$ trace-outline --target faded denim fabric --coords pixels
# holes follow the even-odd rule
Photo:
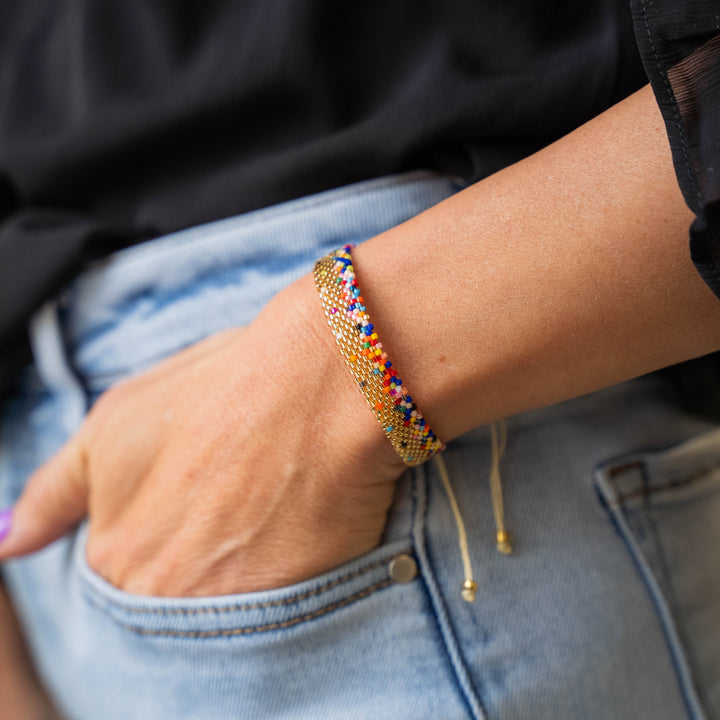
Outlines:
[[[134,596],[114,588],[87,567],[84,550],[86,526],[32,557],[4,564],[2,571],[22,617],[40,673],[70,720],[177,720],[182,718],[458,720],[469,718],[493,720],[719,720],[720,709],[720,427],[681,408],[665,378],[652,375],[567,402],[508,418],[508,449],[501,465],[506,517],[516,551],[509,557],[496,552],[488,475],[491,461],[489,429],[480,427],[451,443],[444,456],[466,525],[478,591],[474,604],[461,600],[462,566],[451,508],[433,463],[407,471],[400,482],[381,546],[365,556],[295,586],[265,592],[209,598],[175,599]],[[0,502],[4,507],[17,498],[29,474],[76,430],[92,402],[113,383],[224,327],[247,324],[277,291],[311,268],[315,259],[346,242],[360,242],[403,221],[460,189],[452,178],[416,173],[369,181],[184,231],[118,252],[88,269],[32,322],[35,363],[26,369],[3,413],[0,440]],[[388,565],[400,555],[413,556],[419,571],[409,582],[395,582]]]

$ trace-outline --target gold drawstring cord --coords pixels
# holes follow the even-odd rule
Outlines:
[[[504,512],[499,464],[506,448],[507,430],[504,420],[499,420],[500,430],[499,434],[494,422],[490,424],[491,434],[492,460],[490,475],[490,482],[493,510],[496,526],[496,546],[499,552],[509,555],[512,551],[509,535],[505,528],[504,521]],[[435,454],[434,458],[453,513],[458,533],[458,537],[465,578],[461,593],[464,600],[468,602],[474,602],[476,596],[477,584],[473,577],[465,527],[455,495],[452,488],[446,466],[440,454]]]
[[[460,549],[464,571],[465,579],[462,586],[462,598],[468,602],[474,602],[477,588],[477,584],[472,577],[472,569],[469,552],[465,527],[457,502],[456,498],[451,486],[446,466],[440,454],[437,454],[433,456],[436,463],[447,495],[451,506],[458,532]]]
[[[509,534],[505,528],[504,519],[504,510],[499,462],[505,453],[507,440],[507,429],[505,421],[502,419],[497,422],[499,432],[495,422],[490,424],[492,447],[492,462],[490,476],[490,484],[496,530],[496,549],[503,554],[512,554],[512,547]]]

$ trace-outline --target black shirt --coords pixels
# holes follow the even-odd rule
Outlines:
[[[0,378],[23,358],[25,327],[29,315],[94,257],[170,232],[360,180],[417,168],[446,170],[474,182],[546,145],[647,83],[634,35],[669,124],[678,111],[666,70],[713,36],[711,20],[668,37],[662,1],[647,15],[643,2],[633,3],[634,21],[627,0],[602,0],[595,3],[455,0],[341,3],[324,0],[292,0],[129,3],[125,0],[48,4],[42,0],[0,3]],[[697,151],[689,158],[676,155],[682,187],[699,218],[693,250],[703,275],[719,293],[706,196],[699,197],[688,177],[718,199],[717,176],[698,180],[696,168],[707,162],[707,142],[682,139]],[[687,23],[714,4],[693,2]],[[708,83],[717,82],[717,56]]]

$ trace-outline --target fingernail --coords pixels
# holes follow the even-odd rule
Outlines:
[[[12,524],[12,509],[7,509],[0,512],[0,543],[7,536],[11,528]]]

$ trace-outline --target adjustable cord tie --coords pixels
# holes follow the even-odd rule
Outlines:
[[[490,424],[492,457],[491,468],[489,477],[496,529],[496,549],[503,554],[510,554],[512,550],[510,536],[505,527],[501,480],[499,465],[506,448],[507,431],[504,419],[497,422],[498,428],[494,422]],[[458,533],[458,539],[465,577],[460,594],[466,602],[474,602],[477,590],[477,584],[474,580],[468,546],[466,530],[458,504],[451,485],[446,465],[441,455],[437,454],[434,458],[453,513]]]

